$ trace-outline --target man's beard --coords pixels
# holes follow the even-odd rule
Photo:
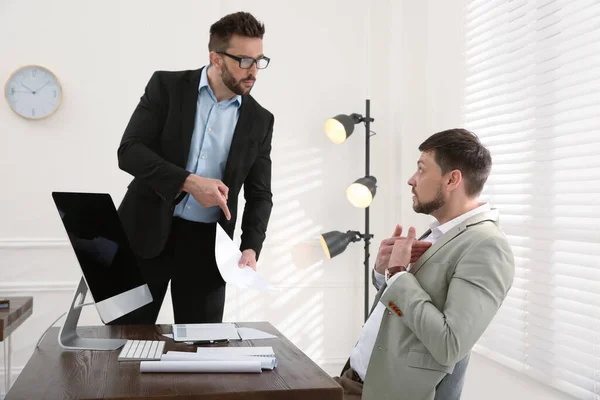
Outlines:
[[[442,207],[446,204],[446,200],[444,199],[443,194],[441,188],[439,188],[434,200],[424,203],[419,202],[418,197],[416,199],[416,203],[412,205],[415,212],[429,215],[436,211]]]
[[[255,76],[249,75],[243,79],[236,81],[232,74],[230,72],[224,63],[221,76],[223,82],[227,88],[237,95],[242,95],[249,94],[253,86],[249,88],[244,87],[241,83],[245,80],[255,80]]]

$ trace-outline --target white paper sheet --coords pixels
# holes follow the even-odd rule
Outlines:
[[[162,334],[163,336],[168,338],[173,339],[173,335],[172,333],[168,333],[166,334]],[[183,343],[191,345],[196,344],[193,342],[183,342]]]
[[[273,370],[277,365],[277,361],[275,357],[262,357],[230,354],[222,353],[223,354],[213,353],[209,354],[188,352],[179,352],[171,351],[161,356],[161,361],[236,361],[234,362],[243,361],[259,361],[262,369]]]
[[[140,372],[145,373],[262,373],[261,363],[255,360],[247,361],[164,361],[140,361]]]
[[[193,341],[204,342],[224,340],[240,340],[235,324],[231,323],[204,323],[200,324],[173,324],[172,329],[175,341]]]
[[[216,227],[215,258],[218,268],[224,281],[242,288],[252,289],[260,291],[275,291],[276,289],[269,283],[262,278],[256,271],[249,267],[239,268],[238,263],[242,254],[239,249],[219,224],[217,222]]]
[[[277,338],[277,336],[273,335],[257,329],[244,327],[239,327],[241,328],[237,328],[238,333],[242,340],[247,340],[266,339]]]
[[[240,339],[243,340],[247,340],[268,339],[277,338],[277,336],[268,333],[257,329],[244,327],[236,328]],[[173,333],[169,333],[167,334],[161,334],[165,337],[173,339]],[[193,342],[184,342],[186,343],[193,344]],[[239,338],[234,338],[237,339]]]

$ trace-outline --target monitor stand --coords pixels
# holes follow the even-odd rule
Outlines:
[[[79,337],[76,331],[81,311],[88,289],[87,285],[83,277],[82,277],[77,288],[72,302],[64,323],[60,330],[58,341],[62,348],[70,350],[116,350],[125,344],[127,340],[123,339],[84,338]]]

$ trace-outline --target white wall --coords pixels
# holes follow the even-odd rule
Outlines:
[[[324,118],[340,113],[364,112],[364,97],[371,98],[375,135],[372,139],[371,173],[378,178],[378,192],[371,211],[371,229],[376,239],[370,250],[373,262],[379,241],[388,236],[397,221],[424,230],[429,219],[412,213],[407,182],[415,167],[418,145],[433,132],[460,125],[462,61],[462,2],[380,0],[369,4],[359,0],[306,0],[301,2],[261,0],[181,1],[168,5],[158,0],[87,2],[75,1],[7,0],[0,2],[0,77],[7,79],[10,73],[23,64],[42,64],[55,72],[63,84],[64,98],[61,109],[49,119],[34,122],[20,119],[6,105],[0,106],[0,180],[3,184],[0,206],[0,295],[34,295],[34,314],[14,335],[14,377],[26,362],[40,333],[67,308],[80,273],[50,198],[51,190],[106,191],[119,203],[130,177],[117,168],[116,151],[120,137],[151,73],[157,69],[195,69],[205,64],[208,26],[224,14],[242,9],[252,12],[266,23],[265,53],[273,58],[268,70],[261,72],[253,95],[277,116],[273,146],[273,185],[275,205],[259,270],[285,292],[278,296],[248,293],[228,288],[225,319],[239,321],[268,320],[331,374],[338,373],[357,337],[362,320],[362,246],[355,244],[334,260],[323,262],[315,237],[322,231],[355,229],[363,231],[363,213],[349,205],[344,196],[346,186],[364,173],[364,133],[361,125],[342,147],[329,143],[322,132]],[[468,373],[463,399],[500,398],[564,399],[568,398],[474,354]],[[94,308],[83,311],[82,324],[99,324]],[[158,318],[161,323],[173,321],[168,297]]]

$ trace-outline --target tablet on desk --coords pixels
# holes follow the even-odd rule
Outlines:
[[[173,340],[177,342],[193,342],[199,344],[207,343],[205,344],[226,342],[234,340],[241,340],[236,327],[234,323],[208,323],[204,324],[172,324]]]

